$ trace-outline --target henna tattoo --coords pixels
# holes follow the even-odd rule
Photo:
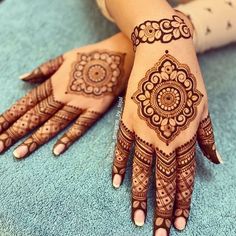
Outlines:
[[[177,149],[176,154],[177,152],[177,175],[176,184],[177,182],[176,189],[175,209],[174,216],[175,218],[180,217],[184,217],[187,223],[187,221],[189,216],[191,200],[192,195],[194,186],[194,182],[196,167],[195,155],[196,147],[196,134],[189,142],[178,148]]]
[[[47,120],[60,109],[63,105],[62,103],[55,101],[52,95],[42,101],[37,105],[28,111],[20,118],[9,128],[3,133],[0,136],[0,143],[1,143],[3,147],[1,151],[2,152],[12,145],[19,139],[26,135],[27,133],[35,128]]]
[[[52,87],[50,81],[46,81],[44,84],[40,85],[36,88],[27,93],[24,97],[19,100],[9,109],[0,116],[0,133],[6,130],[14,122],[29,110],[35,106],[36,104],[50,95],[52,91]]]
[[[133,32],[131,35],[131,39],[135,49],[139,44],[143,43],[147,43],[151,44],[157,41],[159,41],[162,43],[168,43],[172,41],[172,40],[176,40],[182,38],[183,38],[187,39],[191,37],[191,33],[190,30],[186,24],[183,19],[176,15],[172,15],[172,19],[162,19],[159,21],[146,21],[138,26],[135,27]]]
[[[42,126],[29,138],[22,143],[22,144],[17,147],[23,147],[23,145],[26,149],[25,153],[23,157],[25,158],[26,157],[57,134],[58,132],[64,128],[79,115],[82,111],[81,109],[72,106],[66,105],[60,110]]]
[[[123,181],[125,174],[125,170],[127,162],[134,138],[134,133],[128,129],[122,121],[121,119],[117,136],[117,141],[115,151],[115,156],[113,164],[112,173],[112,179],[114,178],[115,174],[119,174],[121,176],[122,180]]]
[[[186,129],[192,120],[194,120],[197,114],[197,107],[200,103],[203,95],[196,89],[197,80],[192,73],[191,75],[190,69],[187,65],[179,63],[174,57],[168,54],[167,50],[165,54],[154,67],[147,72],[145,77],[140,81],[138,89],[132,97],[138,106],[138,114],[141,119],[145,120],[148,126],[154,130],[155,130],[159,138],[168,145],[181,131]]]
[[[219,154],[217,153],[214,136],[213,129],[210,116],[208,113],[208,115],[205,119],[201,121],[197,132],[198,143],[204,155],[211,161],[216,164],[222,163],[220,161],[220,159]]]
[[[70,80],[67,91],[69,93],[73,93],[86,95],[94,97],[98,97],[101,95],[105,95],[109,94],[116,95],[119,93],[119,86],[118,86],[121,82],[121,78],[123,74],[124,60],[125,54],[115,52],[105,51],[95,51],[90,53],[82,53],[78,54],[78,58],[76,62],[72,65],[72,69],[70,77]]]
[[[20,77],[22,80],[33,83],[40,83],[44,81],[54,74],[64,62],[64,59],[62,55],[59,56],[44,63],[30,73],[28,73]]]
[[[169,154],[166,154],[162,151],[156,148],[156,167],[155,171],[156,181],[156,206],[154,226],[155,231],[160,228],[165,228],[168,234],[169,232],[172,220],[172,216],[174,204],[176,187],[176,170],[177,166],[176,159],[176,153],[175,151]]]
[[[98,120],[101,116],[103,114],[93,111],[85,111],[84,113],[80,115],[80,116],[68,131],[58,140],[54,146],[54,148],[60,144],[61,144],[64,146],[63,151],[58,154],[62,154],[64,152],[78,139]]]
[[[135,150],[133,162],[132,184],[132,219],[134,219],[134,215],[137,210],[142,210],[144,213],[146,219],[147,209],[147,203],[148,181],[151,174],[152,160],[154,151],[152,145],[148,143],[136,136]]]

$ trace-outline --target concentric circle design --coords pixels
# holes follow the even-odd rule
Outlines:
[[[118,53],[114,53],[106,51],[96,51],[86,54],[78,54],[78,60],[74,64],[72,69],[70,82],[68,88],[68,93],[82,93],[86,95],[99,96],[105,94],[116,94],[118,89],[120,78],[123,72],[124,54]]]
[[[197,110],[197,106],[201,101],[203,95],[196,89],[196,80],[188,66],[181,64],[173,57],[167,53],[166,53],[154,67],[147,72],[145,77],[140,81],[139,88],[134,95],[134,100],[138,105],[138,112],[140,117],[145,120],[150,127],[155,130],[161,140],[169,144],[180,132],[180,131],[185,129],[196,116]]]

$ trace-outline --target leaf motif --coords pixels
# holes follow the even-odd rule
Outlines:
[[[168,43],[166,42],[170,42],[172,38],[172,34],[168,34],[164,35],[162,39],[163,39],[163,42]]]
[[[147,204],[145,203],[147,202],[142,202],[141,205],[142,208],[145,209],[146,209]]]
[[[179,38],[180,37],[180,33],[179,29],[174,29],[173,32],[174,38]]]
[[[133,207],[136,208],[139,206],[139,201],[134,201],[133,203]]]
[[[162,224],[164,220],[163,218],[158,217],[155,222],[155,225],[158,226],[162,225]]]

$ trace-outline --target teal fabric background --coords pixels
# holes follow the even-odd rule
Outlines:
[[[154,192],[150,190],[149,197],[149,207],[147,223],[144,227],[138,228],[133,225],[130,219],[130,166],[123,187],[116,191],[111,187],[111,175],[112,151],[115,144],[113,135],[119,109],[116,104],[93,128],[64,155],[57,159],[52,156],[51,149],[55,139],[45,145],[24,161],[15,161],[12,157],[13,147],[0,157],[0,236],[134,236],[152,235],[152,223]],[[73,48],[98,41],[113,34],[117,29],[102,17],[93,0],[42,0],[38,1],[26,0],[5,0],[0,5],[0,111],[3,111],[32,87],[18,80],[19,75],[30,70],[43,61]],[[181,234],[172,229],[172,235],[203,236],[236,236],[236,180],[236,136],[236,45],[233,45],[205,53],[199,57],[209,96],[210,109],[214,123],[217,145],[226,164],[219,166],[215,166],[202,157],[201,153],[197,152],[197,174],[195,188],[193,196],[191,215],[187,229]]]

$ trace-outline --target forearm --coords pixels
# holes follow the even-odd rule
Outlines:
[[[147,20],[156,20],[164,18],[170,17],[176,12],[172,8],[167,2],[166,0],[131,0],[127,1],[123,0],[106,0],[107,8],[113,18],[120,29],[125,34],[130,38],[130,36],[133,31],[134,27],[143,22]]]

